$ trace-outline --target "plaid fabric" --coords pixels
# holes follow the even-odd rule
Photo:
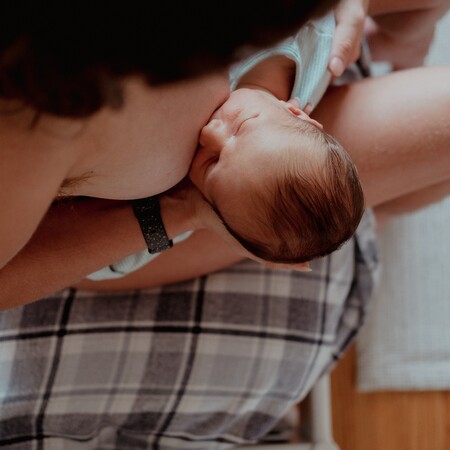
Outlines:
[[[360,327],[372,288],[376,266],[375,240],[370,215],[366,213],[355,238],[331,256],[314,262],[311,273],[266,270],[263,266],[247,261],[220,272],[188,282],[150,290],[107,294],[91,294],[67,290],[33,304],[0,313],[0,446],[15,450],[40,449],[223,449],[260,440],[286,412],[290,406],[304,397],[322,373],[334,364]]]

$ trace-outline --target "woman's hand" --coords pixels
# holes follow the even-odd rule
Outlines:
[[[211,206],[196,187],[192,183],[187,177],[175,186],[159,196],[161,214],[167,235],[172,238],[186,231],[190,231],[200,229],[211,228],[211,222],[218,219]]]
[[[345,68],[357,60],[360,54],[361,44],[363,38],[365,17],[367,13],[369,0],[341,0],[334,10],[336,21],[336,29],[331,53],[328,68],[331,73],[334,77],[339,77],[344,72]]]

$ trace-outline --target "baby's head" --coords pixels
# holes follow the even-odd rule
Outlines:
[[[216,211],[229,233],[248,251],[255,256],[269,262],[291,264],[304,262],[330,253],[351,237],[358,225],[364,209],[364,199],[356,168],[342,146],[293,105],[280,101],[268,93],[252,89],[238,89],[231,95],[229,100],[216,111],[201,133],[198,150],[191,167],[190,178]]]

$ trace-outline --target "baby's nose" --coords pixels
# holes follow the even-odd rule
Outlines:
[[[200,134],[199,141],[200,145],[211,151],[220,151],[228,138],[228,134],[226,125],[222,120],[218,119],[212,119],[208,124],[204,126]]]

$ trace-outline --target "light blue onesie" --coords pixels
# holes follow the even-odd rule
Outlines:
[[[297,97],[302,107],[310,102],[314,108],[322,97],[328,87],[331,77],[327,68],[335,27],[335,16],[331,13],[322,18],[307,22],[296,35],[287,39],[280,44],[270,49],[261,51],[234,66],[230,72],[231,90],[235,89],[240,78],[248,71],[267,58],[277,55],[283,55],[293,60],[296,64],[296,74],[291,97]],[[157,254],[150,254],[146,249],[123,259],[88,276],[92,280],[102,280],[119,278],[142,267],[159,255]],[[192,232],[186,232],[174,239],[175,244],[187,238]]]

